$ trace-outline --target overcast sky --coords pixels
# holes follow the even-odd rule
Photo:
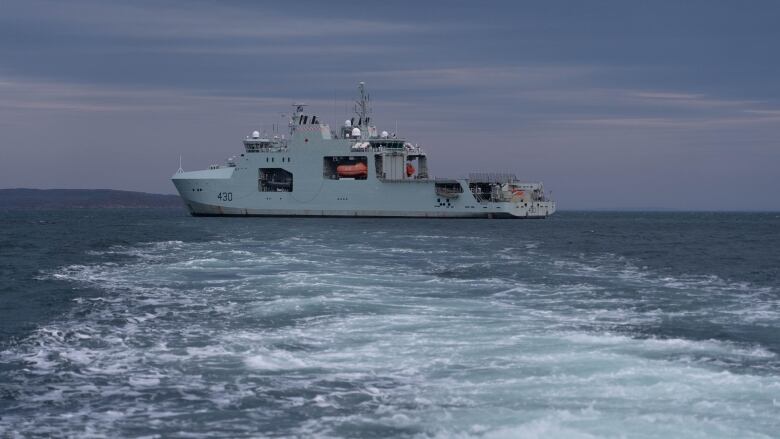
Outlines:
[[[147,2],[0,0],[0,187],[75,188],[108,188],[174,193],[170,179],[182,154],[185,170],[201,169],[242,151],[240,140],[254,129],[270,128],[293,101],[304,101],[327,122],[345,119],[345,103],[354,96],[357,82],[365,80],[373,99],[378,128],[394,130],[427,148],[432,173],[437,176],[465,176],[471,171],[513,171],[527,181],[543,181],[563,208],[780,209],[780,1],[523,1],[421,2],[320,1],[260,2],[151,1]]]

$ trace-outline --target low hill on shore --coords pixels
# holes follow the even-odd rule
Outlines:
[[[128,191],[101,189],[35,189],[16,188],[12,189],[0,189],[0,209],[45,209],[68,208],[181,208],[183,204],[179,195],[167,195]]]

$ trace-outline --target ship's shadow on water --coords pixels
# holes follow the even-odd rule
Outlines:
[[[37,303],[37,308],[15,307],[19,324],[5,323],[0,358],[0,432],[21,436],[140,436],[511,437],[668,436],[771,437],[780,429],[780,340],[780,291],[777,279],[778,220],[761,215],[562,213],[549,221],[320,220],[192,218],[166,211],[89,213],[57,212],[42,226],[20,212],[2,240],[28,252],[27,259],[2,255],[6,303]],[[753,247],[726,245],[737,235]],[[67,250],[58,253],[48,248],[53,239]],[[730,253],[721,266],[716,257],[720,251]],[[52,227],[35,235],[30,229]]]

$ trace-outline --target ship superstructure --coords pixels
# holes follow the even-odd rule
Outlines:
[[[429,177],[427,153],[421,147],[386,131],[378,131],[372,120],[369,97],[361,81],[354,116],[335,130],[314,115],[307,113],[305,104],[294,104],[294,112],[290,115],[287,134],[263,135],[257,130],[243,140],[245,152],[229,159],[225,165],[213,165],[204,170],[185,172],[180,169],[171,179],[193,216],[313,216],[380,217],[481,218],[543,218],[555,213],[556,203],[547,198],[542,183],[521,183],[514,175],[493,173],[470,174],[468,178],[446,179]]]

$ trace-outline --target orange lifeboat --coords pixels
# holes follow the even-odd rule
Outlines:
[[[360,162],[352,165],[341,165],[337,166],[336,170],[340,178],[341,177],[366,177],[368,172],[367,164]]]
[[[407,163],[406,166],[406,173],[407,177],[411,177],[415,172],[416,170],[414,166],[410,163]]]
[[[525,191],[516,188],[512,188],[511,190],[512,194],[512,198],[513,200],[520,199],[524,198],[525,192]]]

